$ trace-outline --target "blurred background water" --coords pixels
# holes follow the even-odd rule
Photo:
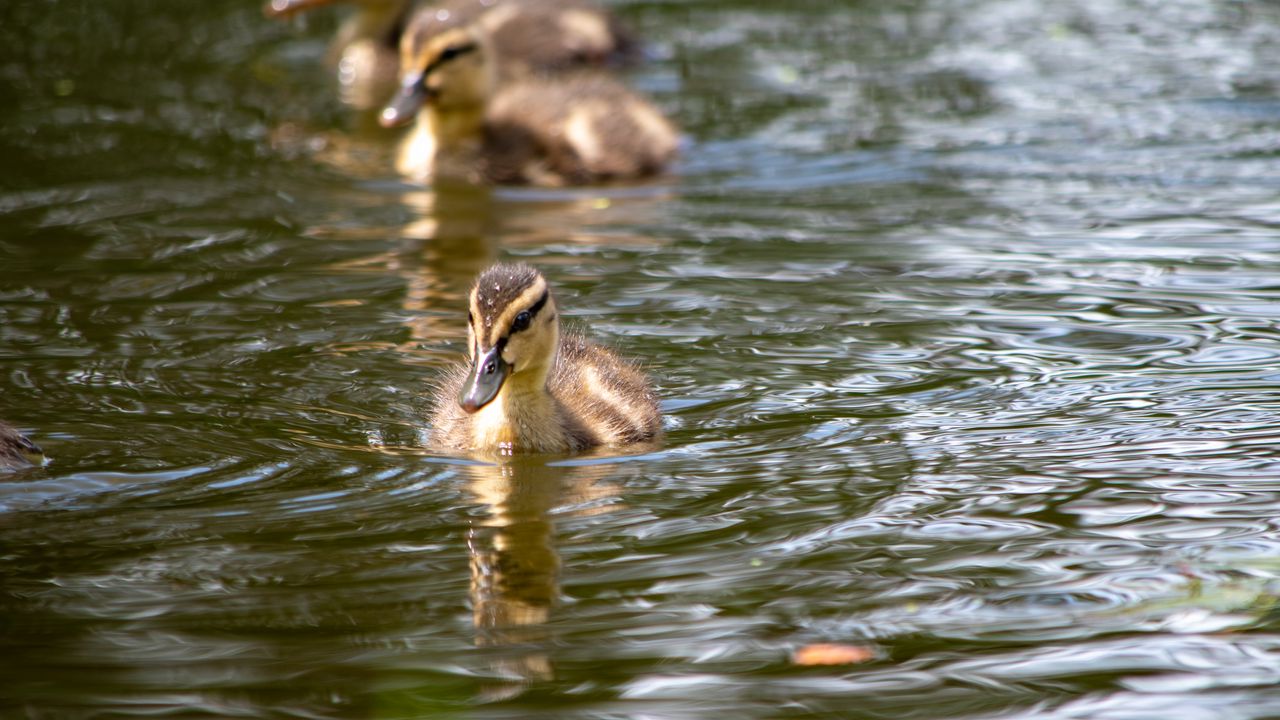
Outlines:
[[[272,24],[250,0],[15,0],[0,8],[0,413],[44,445],[50,465],[0,476],[0,714],[5,717],[610,718],[1280,718],[1280,431],[1280,4],[1192,0],[883,2],[619,1],[614,9],[647,40],[650,60],[628,74],[685,128],[683,160],[670,178],[637,187],[550,191],[412,187],[389,172],[392,141],[343,110],[321,61],[339,12]],[[568,317],[647,365],[665,399],[666,445],[632,457],[534,458],[498,468],[435,455],[422,446],[431,381],[464,350],[464,294],[476,271],[498,258],[535,262],[558,287]],[[790,653],[815,641],[866,646],[876,657],[858,666],[795,667]]]

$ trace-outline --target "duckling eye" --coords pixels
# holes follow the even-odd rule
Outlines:
[[[528,310],[518,313],[512,322],[511,331],[512,333],[521,331],[528,328],[532,319],[532,315]]]
[[[451,60],[465,53],[475,49],[475,44],[465,44],[463,45],[456,45],[445,48],[439,55],[439,61],[443,62]]]

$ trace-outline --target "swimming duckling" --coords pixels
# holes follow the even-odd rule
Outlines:
[[[399,45],[413,5],[412,0],[346,0],[357,5],[358,11],[342,24],[330,47],[329,60],[336,68],[342,101],[360,111],[380,107],[394,94],[399,70]],[[270,0],[263,10],[269,17],[282,18],[334,3],[340,0]]]
[[[44,460],[43,450],[13,427],[0,421],[0,470],[24,468],[43,464]]]
[[[496,50],[499,77],[503,82],[536,74],[553,74],[586,67],[625,63],[638,55],[638,45],[612,12],[590,0],[450,0],[424,6],[413,15],[405,30],[405,41],[422,48],[434,37],[447,31],[475,24],[487,35]]]
[[[447,0],[430,4],[413,13],[413,0],[270,0],[263,10],[269,17],[283,18],[340,1],[357,5],[357,12],[342,25],[329,51],[330,63],[337,68],[342,101],[362,111],[384,105],[395,91],[399,70],[401,37],[410,33],[419,46],[441,32],[479,22],[499,49],[503,62],[499,74],[505,79],[540,73],[562,72],[576,67],[625,62],[637,54],[637,45],[611,12],[587,0]]]
[[[470,365],[460,365],[441,383],[432,420],[437,443],[444,447],[509,454],[527,452],[571,452],[594,446],[631,444],[657,438],[662,428],[656,397],[642,372],[619,356],[576,335],[560,334],[558,309],[545,277],[529,266],[500,264],[483,271],[470,293],[469,332]]]
[[[535,77],[499,84],[494,48],[488,34],[475,25],[446,31],[420,45],[408,34],[402,48],[400,92],[380,117],[384,127],[405,125],[416,117],[414,127],[401,146],[396,166],[402,174],[422,183],[437,175],[479,182],[557,186],[642,177],[659,173],[676,154],[678,137],[674,126],[649,102],[609,76],[588,73],[554,77]]]

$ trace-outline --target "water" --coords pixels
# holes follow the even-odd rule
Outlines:
[[[388,173],[389,142],[342,111],[320,66],[333,15],[292,26],[265,22],[253,2],[61,1],[0,5],[0,375],[0,415],[30,432],[53,460],[47,467],[0,476],[0,714],[5,717],[960,718],[1267,718],[1280,716],[1280,461],[1280,332],[1280,10],[1270,4],[1099,0],[1056,6],[1019,0],[897,3],[623,2],[616,8],[650,40],[653,60],[629,76],[683,124],[688,142],[676,176],[644,187],[558,191],[412,188]],[[497,467],[434,455],[422,445],[431,380],[463,351],[465,291],[476,271],[498,258],[535,262],[558,287],[568,318],[648,365],[665,400],[666,443],[622,457],[537,458]],[[795,667],[792,652],[815,641],[866,646],[876,657],[858,666]]]

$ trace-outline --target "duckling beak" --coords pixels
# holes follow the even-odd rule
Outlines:
[[[428,100],[430,96],[420,75],[415,75],[405,78],[395,96],[380,114],[378,123],[387,128],[401,127],[412,121],[419,111],[422,105]]]
[[[502,348],[500,344],[477,357],[474,361],[459,398],[460,405],[467,413],[474,413],[493,400],[510,372],[510,367],[503,359],[501,355]]]
[[[294,14],[333,3],[336,0],[270,0],[263,6],[263,12],[267,17],[278,18],[288,17]]]
[[[40,446],[25,437],[20,437],[17,443],[21,454],[27,461],[34,465],[43,465],[45,457],[44,452]]]

